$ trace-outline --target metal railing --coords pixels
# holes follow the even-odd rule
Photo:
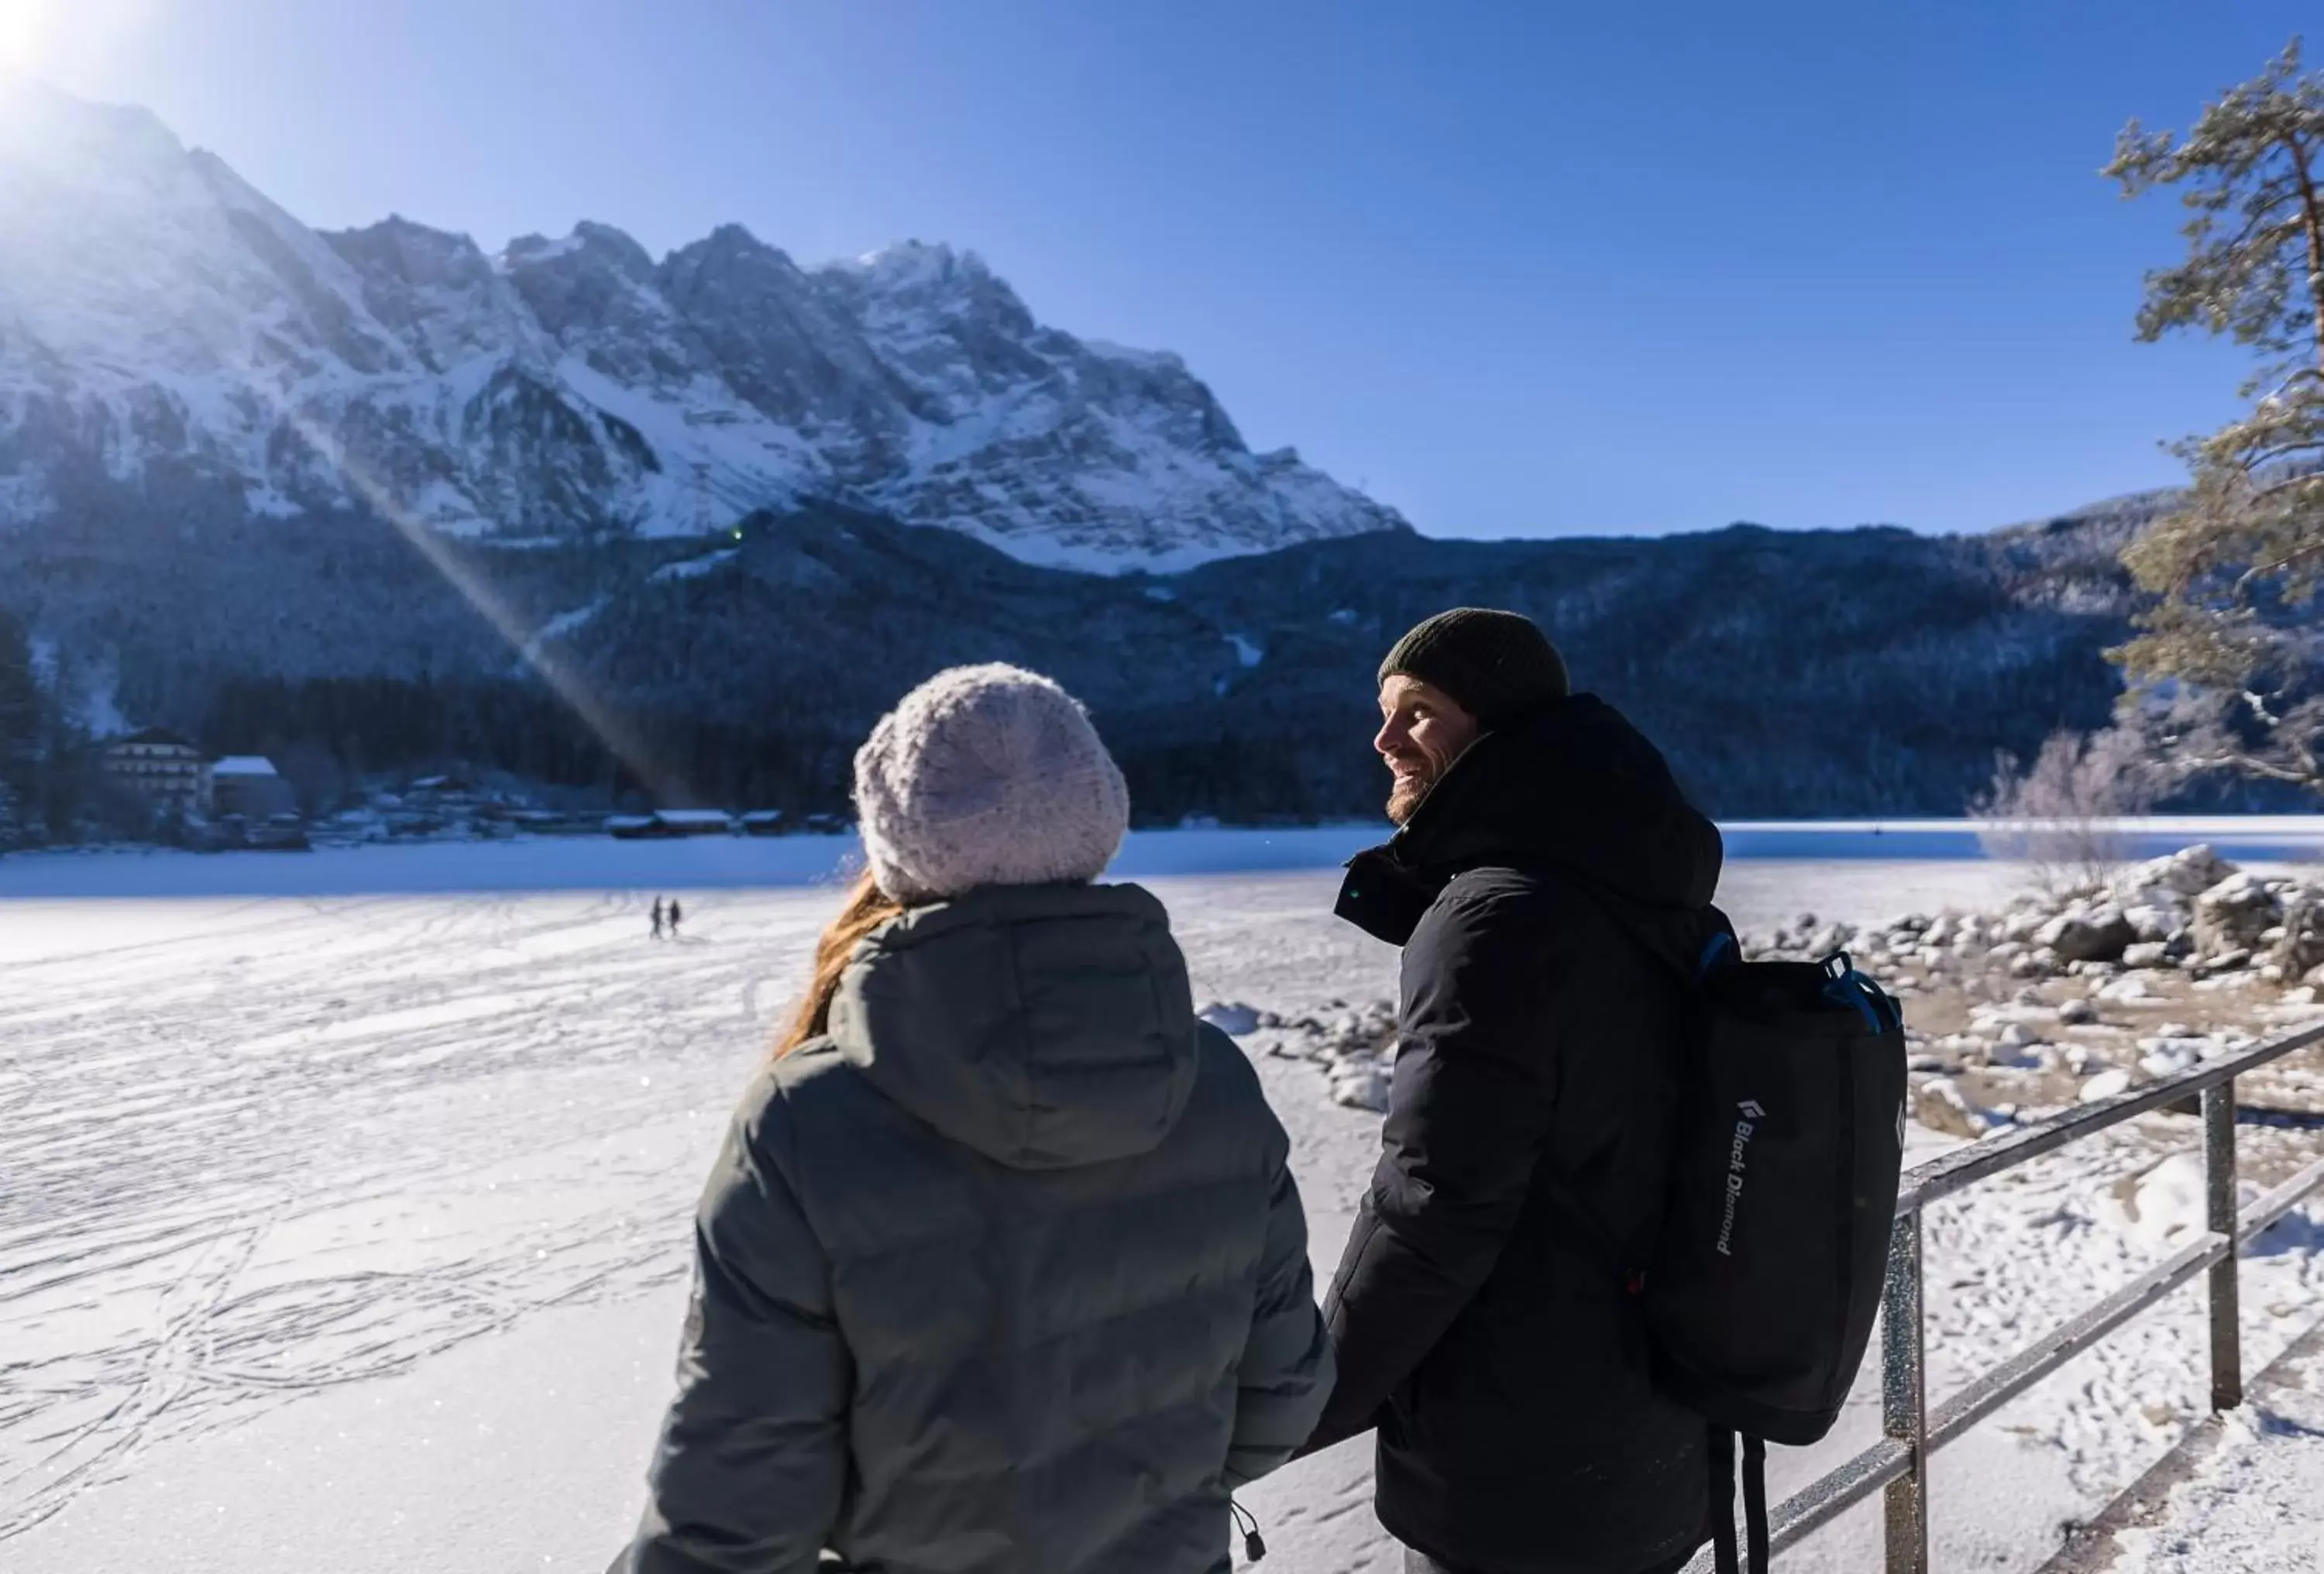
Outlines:
[[[1904,1174],[1887,1259],[1881,1330],[1883,1439],[1776,1507],[1771,1517],[1771,1549],[1780,1553],[1877,1491],[1885,1496],[1886,1574],[1928,1574],[1927,1468],[1932,1453],[2170,1293],[2208,1269],[2211,1405],[2216,1412],[2242,1403],[2237,1274],[2239,1252],[2324,1184],[2324,1158],[2310,1164],[2238,1214],[2236,1157],[2236,1078],[2324,1039],[2322,1025],[1964,1147]],[[1930,1413],[1926,1399],[1922,1214],[1928,1205],[2061,1146],[2191,1096],[2200,1096],[2204,1137],[2207,1231],[2134,1281],[1967,1384]],[[1709,1567],[1708,1549],[1688,1568]]]

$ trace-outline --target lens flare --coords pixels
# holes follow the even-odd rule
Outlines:
[[[309,417],[278,401],[275,411],[381,518],[384,519],[508,644],[653,796],[663,805],[690,802],[685,783],[657,762],[643,741],[567,663],[543,646],[531,629],[456,552],[451,544],[401,504],[392,491],[369,474],[334,435]]]
[[[0,74],[19,71],[30,67],[39,53],[51,8],[50,0],[0,0]]]

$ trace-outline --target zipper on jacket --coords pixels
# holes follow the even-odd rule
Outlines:
[[[1238,1531],[1243,1534],[1246,1560],[1255,1565],[1266,1557],[1268,1550],[1261,1535],[1257,1520],[1231,1496],[1230,1509]]]

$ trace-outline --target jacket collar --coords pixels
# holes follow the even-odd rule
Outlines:
[[[1450,880],[1470,869],[1489,866],[1561,869],[1615,898],[1653,908],[1700,909],[1711,903],[1723,857],[1718,830],[1688,803],[1658,750],[1612,707],[1592,695],[1581,695],[1552,702],[1479,739],[1454,761],[1388,842],[1351,859],[1335,912],[1379,938],[1401,946]]]

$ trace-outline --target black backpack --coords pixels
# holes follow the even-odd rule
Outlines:
[[[1878,1310],[1903,1160],[1907,1075],[1900,1005],[1838,952],[1821,962],[1745,962],[1724,932],[1711,941],[1696,980],[1700,1010],[1675,1123],[1664,1228],[1641,1289],[1662,1388],[1711,1423],[1713,1535],[1720,1574],[1736,1570],[1733,1440],[1740,1437],[1749,1568],[1764,1574],[1768,1558],[1764,1459],[1766,1441],[1799,1447],[1821,1440],[1834,1425],[1861,1364]]]
[[[1692,980],[1697,1008],[1681,1080],[1662,1231],[1650,1263],[1629,1280],[1642,1304],[1661,1390],[1710,1422],[1711,1530],[1718,1574],[1737,1574],[1736,1441],[1740,1439],[1748,1568],[1765,1574],[1769,1556],[1764,1464],[1766,1441],[1799,1447],[1820,1441],[1833,1427],[1861,1364],[1879,1306],[1903,1155],[1906,1071],[1901,1007],[1839,953],[1819,962],[1745,962],[1724,927],[1709,944]],[[1609,1238],[1566,1192],[1567,1204],[1603,1243]]]

